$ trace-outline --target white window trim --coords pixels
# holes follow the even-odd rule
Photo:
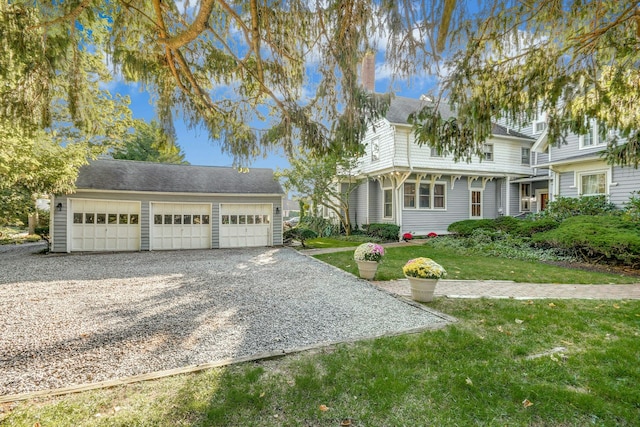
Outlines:
[[[415,210],[419,208],[419,186],[418,186],[416,181],[405,181],[403,185],[402,186],[402,206],[403,210]],[[405,203],[405,195],[404,191],[405,187],[408,184],[413,184],[414,186],[414,207],[406,206]]]
[[[530,166],[532,162],[531,161],[531,148],[527,147],[521,147],[521,157],[521,165],[523,165]],[[523,150],[529,150],[528,162],[526,163],[523,162],[524,157],[523,154]]]
[[[495,158],[495,145],[492,143],[487,143],[483,144],[483,161],[490,162],[494,162]],[[487,151],[488,153],[487,147],[491,147],[491,152],[490,150],[491,157],[489,158],[486,157]]]
[[[484,204],[483,202],[484,194],[484,190],[483,190],[479,188],[472,188],[469,193],[469,218],[472,219],[482,219],[483,217]],[[478,216],[473,216],[473,208],[472,210],[473,204],[473,193],[475,192],[479,192],[480,194],[480,215]]]
[[[593,135],[593,140],[592,144],[588,145],[584,145],[585,141],[585,135],[579,135],[579,150],[588,149],[592,149],[597,147],[601,147],[606,144],[606,139],[600,138],[598,126],[596,119],[589,119],[589,128]]]
[[[608,169],[599,169],[597,170],[588,170],[584,171],[576,172],[575,178],[575,182],[577,189],[578,195],[587,197],[590,196],[596,196],[603,195],[610,196],[610,187],[612,183],[610,181],[610,174]],[[604,173],[605,177],[605,193],[601,194],[582,194],[582,177],[585,176],[595,175],[599,175]]]
[[[419,184],[421,185],[425,184],[430,186],[429,201],[429,208],[420,207],[420,196],[418,181],[406,181],[405,184],[412,184],[416,185],[415,192],[415,207],[404,207],[404,184],[402,187],[402,209],[404,210],[417,211],[415,210],[424,211],[446,211],[448,203],[448,192],[447,183],[444,181],[436,181],[432,183],[428,180],[422,181],[421,180]],[[434,189],[435,185],[442,185],[444,189],[444,208],[434,208],[434,202],[435,198]]]
[[[394,218],[394,192],[393,187],[383,187],[382,190],[382,218],[386,220],[389,220]],[[386,216],[385,207],[386,204],[385,199],[385,192],[388,190],[392,191],[391,192],[391,216]]]

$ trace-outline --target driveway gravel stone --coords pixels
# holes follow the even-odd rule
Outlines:
[[[36,255],[41,245],[0,247],[0,396],[102,381],[186,366],[279,351],[286,352],[310,346],[372,337],[424,328],[439,328],[451,321],[448,317],[402,300],[342,271],[286,248],[257,248],[237,250],[211,250],[61,255]]]

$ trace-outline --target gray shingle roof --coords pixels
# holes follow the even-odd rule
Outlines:
[[[168,164],[122,160],[102,159],[93,161],[80,169],[76,184],[78,189],[163,192],[237,194],[284,194],[282,188],[275,178],[271,169],[261,168],[250,169],[248,173],[239,173],[236,169],[228,167],[199,166]]]
[[[433,106],[436,104],[431,101],[395,96],[391,101],[389,108],[386,115],[386,119],[395,124],[408,124],[407,118],[410,114],[419,110],[428,105]],[[531,137],[516,131],[497,124],[493,122],[492,131],[493,135],[502,136],[509,136],[534,140]],[[438,109],[443,119],[448,119],[455,116],[455,114],[446,102],[442,101],[438,104]]]

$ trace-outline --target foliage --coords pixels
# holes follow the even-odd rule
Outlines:
[[[185,160],[185,156],[178,144],[165,134],[157,121],[153,120],[149,123],[142,120],[134,120],[134,133],[127,135],[122,145],[116,148],[112,155],[114,159],[121,159],[163,163],[184,164],[189,164]]]
[[[571,255],[592,263],[605,263],[620,264],[636,268],[640,267],[640,224],[628,222],[617,216],[582,216],[570,217],[563,221],[557,229],[533,235],[533,241],[541,245],[560,249],[567,252]]]
[[[403,273],[405,276],[425,279],[440,279],[446,277],[447,271],[439,264],[430,258],[420,257],[408,261],[402,268]]]
[[[334,155],[330,155],[320,158],[314,158],[309,151],[299,150],[296,154],[289,157],[290,168],[277,171],[275,175],[282,183],[286,191],[294,191],[302,198],[307,198],[311,200],[314,206],[324,206],[331,210],[339,219],[347,235],[351,235],[350,202],[351,195],[361,183],[363,179],[356,177],[355,170],[357,160],[352,157],[345,157]],[[321,233],[325,230],[316,230]]]
[[[308,215],[301,218],[301,224],[317,233],[318,235],[323,237],[336,236],[340,234],[340,226],[337,222],[330,219],[319,216],[314,216]]]
[[[530,123],[540,110],[546,112],[547,137],[551,144],[561,144],[568,133],[587,134],[590,117],[598,122],[601,135],[605,139],[609,129],[618,130],[621,137],[609,138],[605,157],[611,163],[638,167],[640,160],[640,110],[635,107],[640,100],[639,74],[637,67],[628,67],[640,59],[640,54],[636,47],[639,28],[636,3],[612,0],[530,1],[489,1],[472,20],[464,22],[452,32],[451,43],[462,48],[449,54],[444,66],[448,71],[443,83],[444,96],[457,112],[458,120],[426,112],[420,117],[417,140],[435,146],[439,151],[452,153],[458,159],[468,159],[479,154],[482,143],[491,132],[491,120],[502,116],[515,126]]]
[[[398,241],[400,227],[394,224],[380,223],[375,223],[371,224],[365,225],[363,227],[367,236],[377,238],[383,241]]]
[[[384,248],[380,245],[372,242],[368,242],[362,244],[358,246],[354,252],[354,261],[373,261],[377,262],[381,261],[384,256],[385,252]]]
[[[471,219],[465,220],[454,222],[449,225],[447,229],[450,232],[455,233],[463,237],[467,237],[471,235],[475,230],[480,229],[484,229],[495,230],[494,221],[491,219],[479,219],[477,220]]]
[[[634,222],[640,222],[640,193],[636,191],[631,193],[629,200],[625,203],[623,211],[623,219]]]
[[[601,195],[597,196],[565,197],[559,197],[554,200],[549,202],[546,209],[538,213],[536,217],[543,218],[550,218],[556,221],[562,221],[570,217],[581,215],[600,215],[617,213],[618,209],[615,204],[608,201],[607,196]]]
[[[446,70],[441,99],[448,99],[456,111],[457,119],[435,113],[433,104],[416,118],[416,139],[462,160],[481,153],[482,144],[491,134],[491,120],[500,115],[518,125],[533,120],[540,104],[548,113],[548,139],[553,143],[561,142],[566,132],[586,133],[585,117],[592,117],[602,124],[601,130],[619,129],[622,139],[608,141],[608,161],[637,166],[640,155],[640,126],[638,70],[628,65],[638,62],[636,3],[607,0],[533,1],[491,0],[474,9],[454,0],[405,2],[357,0],[345,3],[337,0],[315,3],[302,0],[273,4],[253,0],[232,5],[222,0],[201,0],[194,3],[156,0],[137,4],[122,0],[107,1],[53,2],[19,0],[0,4],[0,68],[5,85],[0,94],[7,107],[1,113],[3,118],[32,129],[48,127],[56,88],[64,89],[74,124],[83,130],[95,125],[100,112],[89,84],[110,77],[97,67],[108,59],[127,82],[137,82],[151,94],[163,130],[173,136],[173,119],[177,111],[189,126],[205,128],[212,141],[220,141],[239,166],[277,146],[291,153],[298,143],[315,156],[357,152],[370,119],[383,114],[389,100],[360,89],[357,77],[359,64],[367,53],[385,50],[385,63],[401,78],[441,67]],[[250,124],[271,117],[270,129],[253,129]]]
[[[305,241],[309,239],[314,239],[318,237],[314,231],[304,227],[298,226],[299,227],[294,227],[284,231],[283,236],[284,241],[287,242],[292,240],[296,240],[300,242],[303,248],[305,248]]]

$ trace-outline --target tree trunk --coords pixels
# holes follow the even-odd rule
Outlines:
[[[29,235],[33,235],[35,234],[35,230],[38,224],[38,215],[37,210],[36,212],[30,213],[28,216],[28,233]]]
[[[33,212],[29,213],[28,218],[28,233],[29,235],[33,235],[35,234],[35,230],[38,225],[39,220],[38,216],[37,203],[37,195],[33,194],[35,195],[32,195],[32,199],[33,205],[32,204]]]

